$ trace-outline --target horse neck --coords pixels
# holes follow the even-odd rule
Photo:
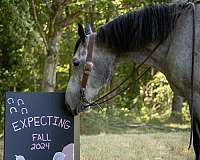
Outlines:
[[[146,64],[155,68],[161,71],[164,71],[165,69],[166,58],[168,53],[168,50],[170,46],[170,39],[168,39],[166,40],[158,46],[158,47],[153,53],[152,51],[157,47],[158,43],[153,43],[145,47],[143,50],[135,52],[136,51],[127,53],[127,57],[130,59],[131,58],[134,62],[139,64],[143,63],[146,58],[150,55],[151,55],[148,59],[144,64]]]
[[[97,45],[95,43],[94,50],[94,51],[99,58],[103,58],[105,61],[115,63],[119,63],[123,61],[129,61],[127,62],[133,61],[138,64],[142,63],[151,53],[155,48],[158,44],[159,43],[154,43],[150,44],[143,49],[139,51],[135,51],[120,53],[114,52],[109,49],[107,49],[103,47],[97,47]],[[170,46],[170,36],[169,38],[159,45],[157,49],[154,51],[152,55],[145,63],[146,64],[155,68],[161,71],[164,71],[166,59],[165,59],[168,53],[168,50]]]

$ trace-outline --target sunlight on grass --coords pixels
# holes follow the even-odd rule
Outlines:
[[[173,123],[169,123],[171,124],[166,124],[163,126],[168,127],[179,129],[186,129],[190,128],[190,124],[189,123],[187,124],[181,124]]]
[[[81,160],[190,160],[194,159],[193,150],[188,150],[189,132],[178,132],[176,133],[168,133],[134,134],[125,134],[117,135],[109,134],[105,135],[105,134],[89,136],[81,136]]]

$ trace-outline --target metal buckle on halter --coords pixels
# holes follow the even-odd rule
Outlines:
[[[84,73],[88,75],[90,74],[92,70],[93,64],[91,61],[87,61],[87,62],[84,67]]]

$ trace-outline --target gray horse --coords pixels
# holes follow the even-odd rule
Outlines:
[[[175,3],[173,4],[165,4],[149,6],[139,10],[120,16],[99,28],[95,34],[90,31],[86,33],[81,25],[79,25],[78,32],[80,37],[75,46],[75,53],[73,59],[73,72],[69,81],[66,93],[66,104],[73,115],[84,110],[84,106],[88,107],[90,103],[101,87],[109,81],[112,75],[114,65],[121,60],[131,59],[137,63],[141,63],[154,50],[154,52],[145,63],[161,71],[167,78],[173,90],[186,98],[190,104],[191,100],[191,77],[192,63],[193,29],[193,12],[195,7],[195,22],[196,32],[195,37],[196,41],[195,45],[194,66],[194,71],[193,76],[194,81],[193,88],[193,105],[190,105],[190,109],[193,116],[192,120],[193,132],[193,145],[196,156],[196,160],[200,160],[200,69],[200,4]],[[92,45],[92,59],[90,63],[91,70],[86,82],[86,86],[84,90],[84,104],[81,100],[83,96],[80,92],[82,88],[80,82],[83,78],[85,71],[86,58],[88,57],[90,41],[91,34],[94,38],[94,42]]]

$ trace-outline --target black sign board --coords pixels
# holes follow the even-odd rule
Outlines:
[[[6,102],[5,117],[5,127],[4,150],[4,160],[74,160],[74,147],[75,143],[74,128],[74,117],[70,115],[67,111],[64,101],[64,93],[25,93],[7,92],[6,97],[5,104]]]

